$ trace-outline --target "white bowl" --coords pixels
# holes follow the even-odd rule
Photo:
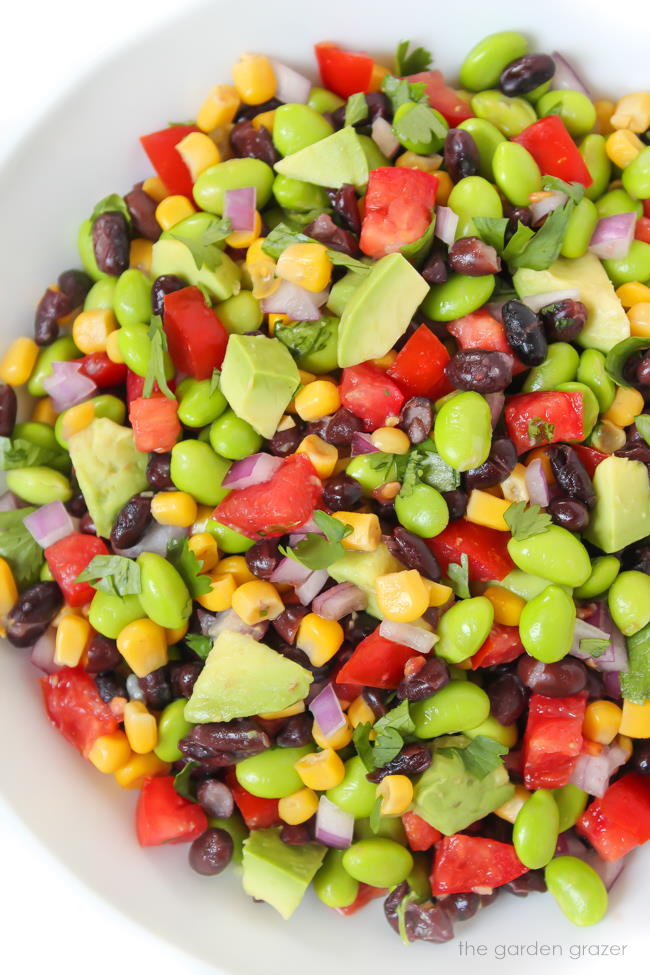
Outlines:
[[[173,119],[191,118],[209,86],[228,79],[231,62],[244,50],[264,51],[314,73],[311,43],[327,38],[383,56],[388,64],[396,43],[406,36],[434,50],[435,66],[452,74],[473,42],[497,29],[521,29],[531,33],[537,49],[566,53],[600,95],[647,88],[647,30],[635,0],[603,5],[592,0],[548,0],[527,10],[522,2],[474,0],[436,6],[417,0],[329,0],[320,4],[250,0],[240,7],[218,2],[192,10],[100,67],[51,111],[0,171],[0,209],[5,243],[2,342],[31,331],[33,308],[44,288],[63,268],[79,265],[74,246],[77,227],[98,199],[111,192],[124,192],[151,171],[136,137]],[[289,923],[244,895],[235,869],[214,881],[199,877],[188,868],[185,847],[140,850],[132,827],[135,797],[91,769],[48,725],[41,702],[37,676],[22,652],[5,645],[0,648],[0,685],[4,689],[0,716],[0,795],[40,842],[93,891],[151,931],[198,958],[233,973],[283,975],[302,964],[313,975],[329,975],[335,966],[362,975],[405,965],[416,975],[441,965],[450,974],[465,969],[475,950],[484,968],[545,970],[549,960],[573,971],[612,964],[597,946],[626,944],[625,961],[641,960],[647,913],[642,880],[650,865],[650,850],[637,853],[613,892],[608,917],[595,928],[577,929],[565,920],[550,896],[519,900],[507,895],[467,924],[457,926],[458,937],[473,946],[461,954],[459,942],[406,949],[385,923],[379,901],[348,921],[321,906],[311,895]],[[14,746],[20,728],[20,749]]]

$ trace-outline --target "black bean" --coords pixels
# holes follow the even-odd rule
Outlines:
[[[547,356],[547,341],[540,318],[529,308],[525,304],[513,298],[502,306],[502,317],[508,343],[514,352],[524,364],[531,366],[540,365]]]
[[[606,696],[603,677],[600,673],[593,668],[586,668],[586,683],[585,688],[587,692],[589,699],[600,699]]]
[[[129,239],[128,228],[125,217],[121,213],[115,212],[104,212],[93,223],[92,234],[93,250],[98,269],[108,275],[117,276],[129,267]]]
[[[556,499],[551,501],[548,510],[552,518],[554,524],[561,526],[572,532],[581,532],[589,525],[589,511],[585,504],[580,501],[572,499]]]
[[[295,452],[303,439],[304,431],[302,424],[296,423],[294,426],[282,431],[278,431],[268,442],[268,447],[271,453],[277,456],[286,457]]]
[[[87,514],[87,507],[84,496],[81,491],[77,491],[73,495],[65,504],[66,510],[74,517],[81,519]]]
[[[235,122],[250,121],[258,115],[267,112],[272,111],[284,103],[274,97],[258,105],[253,105],[241,104],[235,117]]]
[[[245,554],[245,560],[250,571],[258,578],[265,580],[269,580],[272,574],[279,563],[282,557],[279,552],[279,542],[274,539],[262,539],[254,544]]]
[[[358,242],[351,232],[336,225],[329,214],[323,212],[303,229],[305,234],[329,248],[352,257],[358,256],[360,252]]]
[[[509,63],[500,74],[499,85],[504,94],[512,97],[526,94],[550,80],[555,75],[555,62],[551,56],[543,54],[526,54]]]
[[[299,747],[311,743],[312,739],[312,728],[313,720],[310,714],[300,714],[292,717],[287,721],[284,727],[279,733],[276,738],[276,744],[281,747]]]
[[[480,276],[498,273],[501,268],[501,261],[495,248],[476,237],[471,236],[457,239],[450,247],[448,257],[448,264],[452,271],[469,276]]]
[[[650,574],[650,545],[642,543],[640,545],[630,546],[624,551],[623,564],[623,568],[627,570],[632,569]]]
[[[529,893],[536,892],[543,893],[547,890],[543,870],[530,870],[521,876],[503,885],[504,890],[518,897],[526,897]]]
[[[526,705],[526,693],[522,683],[516,675],[505,673],[488,685],[486,689],[491,705],[491,714],[499,723],[505,726],[513,724],[524,712]]]
[[[650,386],[650,353],[646,353],[636,366],[636,379],[638,384],[642,386]]]
[[[162,230],[156,218],[155,213],[158,205],[156,201],[144,191],[142,181],[134,185],[131,191],[124,196],[124,201],[127,206],[132,219],[133,229],[136,236],[145,238],[152,241],[158,241]]]
[[[431,401],[425,397],[415,396],[405,402],[400,413],[399,424],[414,445],[422,442],[428,438],[433,427],[434,413]]]
[[[105,703],[109,703],[115,698],[128,698],[124,677],[113,670],[103,673],[97,674],[94,679],[99,694],[101,698]]]
[[[465,513],[468,502],[468,495],[463,489],[455,489],[447,492],[443,492],[443,497],[448,507],[450,521],[455,521],[462,517]]]
[[[261,753],[270,747],[271,743],[269,736],[252,721],[247,718],[228,722],[213,722],[195,726],[179,743],[178,748],[184,756],[214,768],[230,766],[243,759]]]
[[[280,835],[281,841],[290,846],[303,846],[315,841],[311,821],[297,825],[284,825],[281,830]]]
[[[345,474],[341,473],[326,480],[323,492],[323,502],[331,511],[349,511],[360,501],[362,494],[361,488],[356,480]]]
[[[358,235],[361,231],[361,220],[359,210],[358,201],[355,188],[350,184],[343,184],[339,189],[327,191],[334,211],[336,215],[340,218],[345,228],[354,234]],[[367,101],[369,96],[365,96]]]
[[[472,892],[458,893],[448,895],[439,899],[438,903],[450,917],[452,921],[463,921],[471,919],[478,911],[480,907],[480,896]]]
[[[642,740],[636,742],[634,750],[633,761],[634,770],[644,775],[650,775],[650,740]]]
[[[83,534],[97,536],[97,531],[94,522],[90,514],[87,512],[81,516],[79,526],[79,531]]]
[[[460,129],[450,129],[446,136],[443,150],[445,167],[454,184],[466,177],[476,175],[479,171],[480,157],[477,145],[470,133]]]
[[[305,607],[297,605],[288,605],[284,611],[271,622],[272,627],[287,644],[294,644],[300,624],[309,611],[309,609]]]
[[[173,698],[185,697],[187,700],[191,697],[195,683],[204,665],[199,662],[185,662],[187,663],[173,664],[170,668],[170,678]]]
[[[433,245],[431,250],[425,262],[420,271],[422,276],[428,284],[432,285],[446,282],[449,275],[449,271],[447,261],[447,251],[442,245],[436,241]]]
[[[110,541],[114,548],[127,549],[137,544],[140,540],[151,521],[151,497],[139,494],[133,496],[124,506],[118,514],[111,530]]]
[[[167,667],[164,666],[151,672],[143,677],[139,678],[139,685],[144,695],[144,699],[148,708],[155,711],[161,711],[172,701],[172,695],[168,671]]]
[[[61,607],[64,598],[56,582],[44,581],[35,584],[24,590],[5,618],[6,634],[7,638],[12,645],[19,648],[30,647],[43,635]]]
[[[539,314],[549,341],[558,341],[571,342],[575,341],[582,331],[586,323],[588,313],[586,307],[582,302],[569,299],[564,299],[541,308]]]
[[[211,827],[192,842],[189,851],[189,864],[198,873],[205,876],[214,876],[220,874],[230,863],[233,853],[233,841],[231,835],[224,829]]]
[[[366,777],[370,782],[379,783],[388,775],[397,774],[412,776],[417,775],[425,771],[432,764],[432,756],[430,750],[423,745],[415,743],[405,746],[396,757],[382,767],[370,772]]]
[[[555,663],[546,664],[524,654],[517,661],[516,672],[520,681],[534,693],[541,694],[547,697],[562,697],[577,694],[585,688],[587,681],[587,669],[580,659],[569,656]]]
[[[234,800],[230,788],[223,782],[217,779],[205,779],[197,786],[197,800],[209,817],[228,819],[234,811]]]
[[[452,921],[441,905],[436,902],[429,901],[422,903],[412,902],[406,907],[404,921],[406,936],[409,942],[422,941],[429,943],[442,943],[452,940],[454,936]]]
[[[340,407],[331,417],[327,423],[324,433],[323,439],[332,445],[350,447],[355,433],[362,431],[363,427],[362,421],[356,416],[344,407]]]
[[[37,306],[34,319],[34,340],[40,346],[46,346],[50,344],[58,337],[59,331],[58,320],[71,312],[74,307],[69,297],[62,291],[47,287]]]
[[[151,300],[152,310],[154,315],[162,316],[164,311],[164,300],[166,295],[182,289],[188,286],[188,282],[176,275],[172,274],[158,276],[153,282],[151,294]]]
[[[387,704],[386,706],[387,693],[378,689],[367,687],[362,692],[363,699],[369,706],[377,719],[383,717],[387,712]]]
[[[445,367],[445,373],[450,382],[458,389],[467,391],[472,390],[483,394],[503,391],[512,381],[513,357],[501,352],[478,349],[457,350]]]
[[[96,674],[115,669],[122,663],[122,659],[121,655],[117,649],[116,641],[98,633],[95,633],[88,646],[87,653],[87,659],[85,668],[88,673]]]
[[[532,210],[528,207],[520,207],[512,205],[508,202],[504,202],[503,211],[505,216],[509,218],[509,226],[512,225],[512,231],[511,236],[516,231],[518,223],[522,223],[526,226],[532,226],[533,220]]]
[[[562,491],[570,498],[579,500],[589,507],[593,507],[596,497],[592,482],[575,449],[567,444],[557,444],[551,446],[549,453],[552,470],[556,480]]]
[[[158,491],[173,487],[170,470],[171,466],[171,453],[152,453],[149,458],[146,473],[148,483],[151,488]]]
[[[500,438],[493,441],[488,459],[479,467],[467,470],[464,474],[464,485],[469,491],[475,488],[483,490],[501,483],[509,477],[517,462],[517,453],[514,444],[508,438]]]
[[[400,700],[407,699],[411,701],[420,701],[429,697],[448,683],[450,679],[449,671],[445,661],[437,657],[430,657],[416,673],[406,677],[402,680],[397,689],[397,695]]]
[[[389,543],[389,547],[393,554],[410,569],[418,571],[425,577],[433,581],[438,581],[441,576],[440,568],[435,557],[423,539],[401,526],[397,526],[392,531]]]
[[[390,892],[386,898],[383,905],[385,917],[392,928],[398,933],[399,928],[397,911],[402,901],[409,893],[409,886],[407,882],[403,881]]]
[[[15,391],[12,386],[1,382],[0,387],[0,436],[9,437],[12,435],[16,420],[17,410],[17,399]]]
[[[280,159],[279,155],[273,143],[271,135],[263,125],[256,129],[250,121],[245,120],[235,124],[230,134],[230,143],[234,152],[237,157],[256,158],[272,166]]]
[[[83,271],[76,269],[70,269],[63,272],[58,276],[57,283],[60,290],[69,298],[71,310],[73,310],[81,305],[94,283],[91,277]]]

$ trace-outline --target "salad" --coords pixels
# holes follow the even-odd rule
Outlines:
[[[0,619],[8,642],[38,669],[48,719],[96,770],[137,793],[135,835],[140,845],[187,844],[190,867],[209,878],[234,863],[246,893],[290,918],[311,886],[324,905],[348,916],[380,897],[388,923],[406,941],[441,942],[502,892],[522,896],[548,890],[568,919],[581,926],[599,922],[628,855],[650,837],[650,91],[596,102],[563,56],[531,53],[525,36],[508,30],[483,39],[466,56],[455,88],[424,49],[400,41],[392,66],[327,42],[314,47],[322,85],[264,54],[244,54],[232,69],[232,83],[213,87],[191,122],[173,122],[139,140],[154,172],[124,194],[102,198],[78,231],[81,269],[66,270],[46,289],[36,308],[34,335],[13,341],[0,364],[0,461],[8,488],[0,499]],[[28,412],[18,418],[16,388],[24,385]]]

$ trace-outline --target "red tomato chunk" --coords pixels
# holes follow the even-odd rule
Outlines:
[[[108,388],[120,385],[126,381],[127,373],[127,367],[122,363],[114,363],[103,351],[85,355],[81,360],[81,373],[87,376],[100,388]]]
[[[254,796],[238,783],[234,769],[226,774],[226,781],[232,793],[236,805],[249,829],[262,829],[276,826],[281,822],[278,809],[279,800],[259,797]]]
[[[60,587],[68,605],[75,607],[81,606],[89,602],[95,594],[95,590],[86,582],[76,583],[76,578],[85,569],[95,556],[109,554],[106,545],[100,538],[75,532],[57,542],[45,549],[45,558],[54,578]]]
[[[191,842],[203,833],[208,827],[207,816],[201,807],[179,795],[174,788],[174,776],[162,776],[145,779],[138,801],[136,812],[136,830],[138,841],[142,847]]]
[[[511,396],[505,406],[505,420],[509,436],[514,443],[519,454],[538,446],[561,441],[583,440],[584,434],[584,406],[582,394],[578,392],[567,392],[545,391]]]
[[[650,781],[641,775],[634,773],[628,773],[611,785],[602,798],[594,800],[578,821],[577,830],[581,835],[585,836],[603,859],[609,861],[617,860],[638,846],[650,840]]]
[[[118,722],[105,702],[101,698],[94,681],[82,668],[65,668],[40,680],[46,711],[51,721],[64,738],[86,756],[92,747],[97,738],[114,733],[118,728]]]
[[[151,452],[166,452],[171,450],[181,433],[181,426],[178,416],[178,402],[167,398],[163,395],[153,395],[147,398],[141,397],[132,401],[129,406],[129,420],[133,428],[136,449],[144,453]]]
[[[414,333],[407,341],[387,371],[387,375],[393,379],[407,397],[422,396],[435,400],[452,391],[453,387],[446,377],[444,370],[451,357],[444,345],[424,323]]]
[[[486,640],[476,653],[471,658],[473,670],[482,667],[495,666],[511,662],[516,659],[525,651],[519,635],[519,627],[496,623],[492,627]]]
[[[365,430],[370,432],[385,425],[390,417],[398,417],[405,398],[401,390],[380,368],[368,361],[359,365],[343,369],[340,390],[341,403],[347,409],[363,421]]]
[[[490,839],[459,834],[444,837],[437,847],[431,879],[432,893],[437,896],[453,893],[458,893],[498,887],[515,879],[528,871],[519,859],[512,845]]]
[[[402,821],[405,831],[408,844],[411,850],[415,852],[428,850],[437,842],[441,839],[442,834],[413,811],[403,814]]]
[[[561,698],[550,698],[535,693],[530,698],[528,719],[523,743],[524,765],[524,782],[528,789],[560,787],[568,783],[583,745],[582,727],[587,698],[585,693]]]
[[[461,555],[466,554],[468,558],[468,573],[470,581],[484,581],[501,580],[516,567],[507,550],[508,534],[494,529],[459,519],[449,524],[440,534],[426,541],[445,573],[449,563],[461,564]]]
[[[140,141],[151,163],[170,194],[178,194],[186,196],[192,201],[193,184],[191,174],[180,154],[175,147],[186,136],[192,132],[199,132],[198,128],[193,125],[175,125],[141,137]]]
[[[404,665],[414,654],[414,650],[380,636],[378,628],[358,644],[352,655],[337,674],[336,683],[364,685],[378,688],[395,689],[404,677]]]
[[[556,114],[540,119],[526,128],[518,135],[513,137],[512,141],[518,143],[528,150],[537,163],[543,175],[550,175],[568,182],[578,182],[589,188],[593,181],[581,155],[562,120]]]
[[[444,77],[439,70],[430,70],[407,76],[410,83],[423,82],[426,87],[426,93],[431,107],[440,112],[451,128],[457,125],[461,122],[473,116],[474,114],[469,103],[452,88],[446,84]]]
[[[215,368],[220,368],[224,358],[229,334],[214,311],[206,305],[202,292],[195,285],[179,290],[165,296],[163,320],[165,333],[167,337],[170,355],[177,369],[199,380],[210,379]]]
[[[404,246],[417,240],[425,233],[431,222],[438,181],[436,177],[422,171],[405,167],[380,167],[370,172],[367,192],[365,198],[365,212],[360,239],[360,246],[364,253],[375,259],[400,250]]]
[[[324,87],[346,99],[354,93],[369,91],[374,65],[373,59],[363,52],[345,51],[332,42],[322,42],[315,45],[315,53],[318,61],[321,78]]]

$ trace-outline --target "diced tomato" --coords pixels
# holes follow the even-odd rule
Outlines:
[[[80,667],[64,668],[55,673],[41,679],[41,685],[46,711],[51,721],[64,738],[86,756],[97,738],[114,733],[118,728],[118,721],[100,696],[93,678]]]
[[[177,369],[197,379],[202,380],[210,378],[214,369],[220,367],[225,355],[228,338],[228,333],[215,312],[206,305],[204,297],[200,289],[194,286],[188,286],[165,296],[163,320],[165,333],[167,337],[170,355]]]
[[[515,357],[507,340],[504,325],[485,310],[479,310],[447,323],[447,329],[456,340],[461,349],[479,349],[502,352],[514,358],[513,375],[526,371],[527,367]]]
[[[504,412],[508,433],[519,454],[540,445],[562,441],[582,440],[584,433],[584,404],[582,394],[578,392],[543,391],[516,395],[508,398]]]
[[[195,125],[175,125],[141,137],[140,141],[151,163],[164,184],[170,195],[180,194],[187,197],[192,201],[193,181],[189,170],[175,146],[190,133],[200,131]]]
[[[650,781],[645,777],[636,773],[628,773],[612,784],[601,798],[594,800],[578,821],[576,829],[581,835],[585,836],[603,859],[609,861],[618,859],[636,847],[650,840]]]
[[[89,378],[100,388],[106,388],[121,385],[125,382],[127,375],[127,366],[122,363],[116,363],[109,359],[105,352],[97,352],[84,356],[81,360],[81,372]]]
[[[636,223],[634,236],[636,240],[639,240],[646,243],[650,243],[650,218],[644,216],[644,217],[638,219]]]
[[[542,118],[530,125],[511,139],[527,149],[537,163],[543,175],[550,175],[568,182],[578,182],[588,188],[592,183],[592,178],[584,161],[576,145],[561,118],[555,114]]]
[[[519,635],[519,630],[517,626],[510,626],[499,623],[494,623],[487,639],[471,659],[473,669],[509,663],[516,659],[525,651]]]
[[[583,744],[582,728],[587,698],[586,692],[575,695],[559,698],[550,698],[535,693],[530,698],[528,719],[523,743],[524,765],[524,782],[529,789],[560,787],[568,783]]]
[[[442,834],[413,811],[402,814],[402,821],[405,831],[408,844],[411,850],[416,852],[428,850],[437,842],[441,839]]]
[[[129,406],[129,420],[133,428],[135,445],[140,452],[169,452],[175,444],[181,432],[181,426],[178,416],[178,401],[157,393],[148,398],[142,397],[132,400]]]
[[[443,838],[436,848],[431,883],[432,891],[435,896],[473,891],[481,888],[496,888],[517,878],[526,873],[527,869],[519,859],[512,845],[487,838],[462,834],[455,834]]]
[[[384,371],[370,362],[366,362],[343,369],[339,391],[342,405],[363,421],[364,429],[369,432],[386,425],[388,417],[398,417],[405,399],[404,395],[396,383],[391,380]]]
[[[281,466],[269,481],[247,488],[232,491],[216,509],[214,515],[217,520],[250,538],[265,537],[278,537],[304,524],[318,504],[322,495],[322,484],[309,458],[302,454],[295,454],[286,458]]]
[[[388,892],[388,888],[378,888],[360,882],[357,897],[353,903],[347,907],[335,909],[338,913],[346,917],[355,914],[373,900],[385,896]]]
[[[108,555],[108,550],[101,538],[78,532],[74,532],[46,548],[44,553],[49,569],[62,591],[66,602],[73,607],[81,606],[89,602],[95,594],[95,590],[86,582],[75,583],[76,578],[89,564],[95,556]]]
[[[403,679],[405,663],[414,655],[414,650],[380,636],[378,628],[358,644],[352,655],[339,671],[336,678],[337,683],[353,684],[394,690]]]
[[[423,82],[426,86],[426,93],[431,107],[440,112],[451,127],[455,127],[461,122],[475,115],[469,103],[452,88],[446,84],[444,77],[440,71],[430,70],[408,76],[407,80],[412,83],[417,82]]]
[[[136,830],[138,841],[142,847],[192,842],[208,828],[208,819],[202,807],[179,795],[174,788],[174,776],[160,776],[145,779],[138,800],[136,812]]]
[[[516,567],[507,550],[508,533],[459,519],[451,522],[440,534],[426,541],[445,573],[449,563],[461,564],[461,556],[465,553],[468,558],[468,573],[470,581],[480,581],[485,582],[502,579]]]
[[[581,444],[573,444],[572,446],[578,455],[585,469],[592,478],[599,464],[609,456],[591,447]]]
[[[373,59],[364,52],[348,51],[343,50],[331,42],[319,42],[314,48],[318,63],[323,86],[346,100],[351,94],[369,91],[374,64]]]
[[[422,324],[407,341],[387,371],[407,397],[422,396],[435,400],[452,391],[453,387],[446,377],[444,370],[450,356],[444,345],[426,325]]]
[[[425,233],[431,222],[438,180],[435,176],[417,169],[402,167],[379,167],[370,172],[367,192],[364,199],[365,209],[359,245],[365,254],[377,258],[399,251],[404,246],[417,240]]]
[[[233,795],[234,800],[246,824],[249,829],[262,829],[275,826],[281,823],[278,810],[280,800],[257,797],[248,792],[237,780],[234,769],[227,773],[226,781]]]

